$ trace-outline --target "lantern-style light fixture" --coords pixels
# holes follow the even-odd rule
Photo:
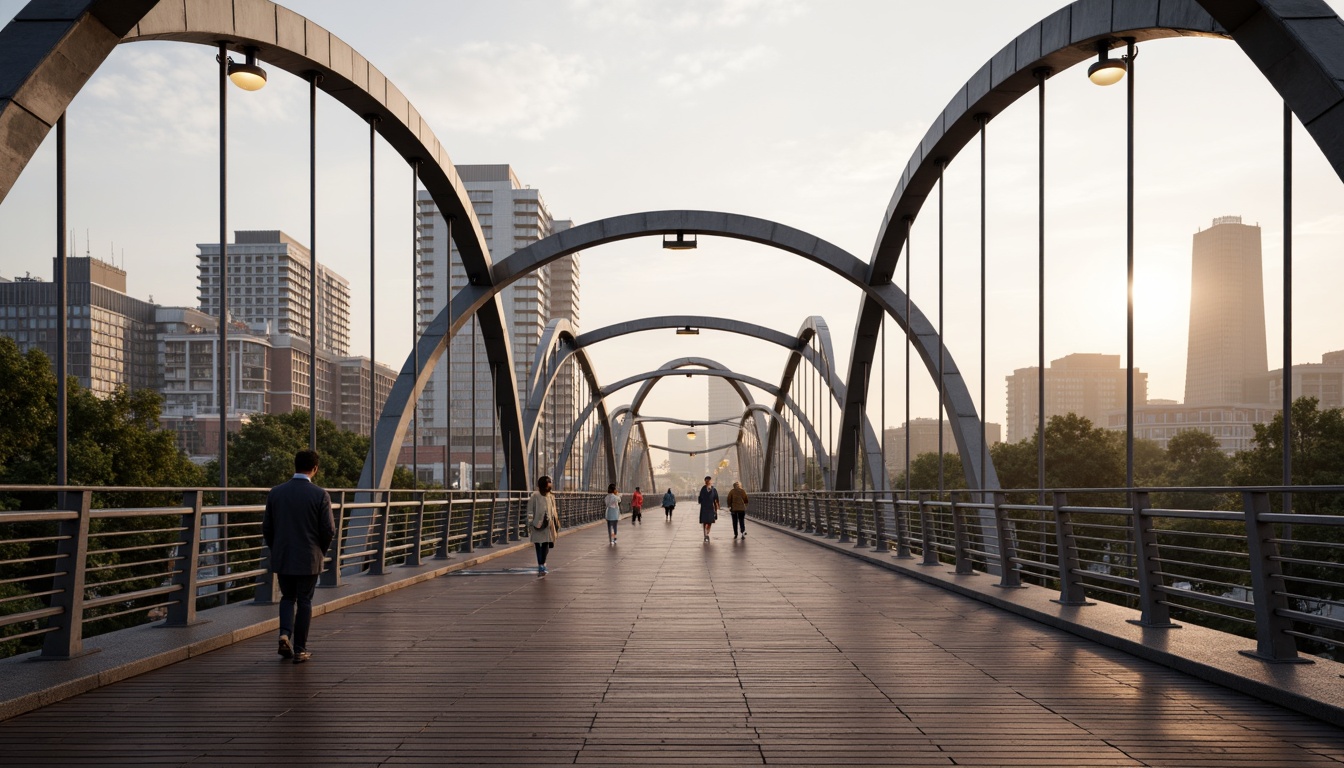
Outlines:
[[[237,63],[230,58],[228,64],[228,76],[235,85],[247,91],[257,91],[264,87],[267,81],[267,75],[264,69],[257,64],[256,58],[259,49],[254,46],[249,46],[244,49],[245,57],[245,63]]]
[[[1109,58],[1111,39],[1106,39],[1097,42],[1098,60],[1088,68],[1088,77],[1094,84],[1103,86],[1112,85],[1123,79],[1127,70],[1127,65],[1124,58],[1116,59]]]

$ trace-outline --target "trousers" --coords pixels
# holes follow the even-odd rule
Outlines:
[[[279,605],[280,632],[291,636],[294,651],[305,651],[312,615],[312,602],[319,575],[287,575],[279,574],[277,577],[282,596]]]

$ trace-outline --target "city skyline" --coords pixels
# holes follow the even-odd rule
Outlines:
[[[872,3],[823,10],[798,3],[692,3],[677,10],[593,0],[520,10],[510,2],[482,9],[394,2],[379,10],[391,27],[415,30],[402,38],[361,23],[363,9],[355,3],[287,3],[348,41],[404,89],[458,163],[509,163],[541,190],[555,211],[580,223],[641,210],[684,207],[742,212],[801,227],[867,260],[885,206],[913,149],[941,107],[989,55],[959,58],[927,32],[960,17],[965,50],[992,51],[1064,3],[949,2],[934,8]],[[1189,298],[1189,239],[1216,216],[1237,215],[1263,229],[1269,365],[1281,368],[1280,100],[1233,42],[1180,38],[1143,44],[1136,77],[1136,366],[1149,373],[1152,398],[1181,399],[1185,370],[1184,313]],[[111,251],[131,274],[128,294],[183,305],[192,275],[172,254],[212,238],[215,162],[213,51],[197,46],[141,42],[119,49],[70,108],[72,229],[94,254]],[[1047,233],[1047,360],[1076,352],[1115,354],[1124,351],[1123,91],[1091,86],[1078,66],[1049,79],[1047,220],[1071,226]],[[651,240],[623,243],[585,252],[586,329],[648,313],[624,300],[639,293],[681,312],[739,317],[793,333],[814,308],[830,324],[841,364],[847,363],[857,292],[832,276],[746,244],[703,238],[698,251],[667,256]],[[1001,378],[1035,359],[1035,102],[1026,97],[989,123],[989,347],[987,420],[1004,423]],[[231,93],[231,230],[265,228],[307,233],[306,83],[274,70],[270,85],[256,94]],[[367,127],[322,96],[319,105],[319,259],[352,281],[352,354],[367,353],[367,199]],[[1330,321],[1333,247],[1344,231],[1340,183],[1299,126],[1296,144],[1296,363],[1344,347]],[[960,278],[978,270],[978,152],[969,147],[947,169],[948,252],[947,343],[979,406],[978,281]],[[592,350],[604,382],[690,354],[718,359],[766,381],[777,381],[784,355],[753,341],[706,332],[693,339],[615,341]],[[50,141],[32,162],[0,211],[0,275],[45,274],[52,254]],[[404,305],[411,252],[409,171],[379,146],[379,307]],[[936,315],[936,205],[931,200],[914,225],[914,299],[930,318]],[[646,411],[704,418],[705,392],[671,381],[655,389]],[[888,325],[885,426],[905,421],[900,333]],[[399,369],[409,349],[409,318],[379,317],[379,360]],[[935,388],[916,362],[910,417],[936,416]],[[177,195],[166,163],[197,179],[201,194]],[[129,74],[148,64],[162,65],[142,84]],[[7,20],[22,4],[0,1],[0,19]],[[113,179],[136,194],[108,196]]]

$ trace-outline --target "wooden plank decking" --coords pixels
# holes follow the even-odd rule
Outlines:
[[[350,766],[610,764],[617,765],[1208,766],[1322,766],[1344,764],[1344,731],[758,526],[744,542],[734,542],[725,520],[707,545],[689,514],[667,525],[655,509],[639,528],[622,521],[619,544],[609,546],[601,526],[566,537],[552,550],[550,576],[537,578],[530,549],[316,618],[311,643],[314,661],[298,666],[278,661],[272,636],[245,641],[0,723],[0,765],[241,765]]]

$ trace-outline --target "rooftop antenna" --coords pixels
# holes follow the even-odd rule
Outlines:
[[[90,233],[88,228],[86,228],[86,258],[91,258]]]

